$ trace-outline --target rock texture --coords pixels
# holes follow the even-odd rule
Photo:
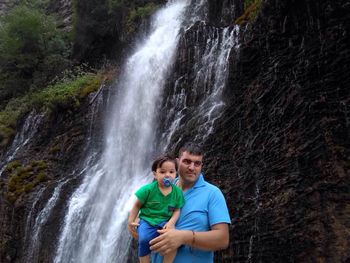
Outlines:
[[[73,4],[71,0],[61,0],[57,1],[51,0],[49,3],[48,8],[49,12],[55,15],[58,21],[59,27],[60,28],[61,28],[65,31],[69,32],[72,30],[73,26]]]
[[[0,0],[0,15],[5,14],[7,12],[20,1],[18,0]]]
[[[14,160],[18,161],[23,168],[30,166],[35,160],[45,164],[45,179],[27,191],[15,193],[15,198],[9,194],[9,182],[12,171],[5,170],[0,178],[1,191],[0,204],[0,222],[1,226],[0,235],[0,262],[52,262],[61,221],[64,217],[66,201],[81,179],[74,168],[85,160],[85,155],[92,149],[99,150],[102,143],[101,130],[104,112],[107,108],[107,99],[109,90],[106,86],[93,101],[95,94],[91,94],[78,108],[70,105],[64,105],[44,117],[38,128],[37,132],[28,144],[28,146],[17,151]],[[30,245],[37,240],[32,240],[34,228],[38,214],[44,207],[52,196],[54,188],[61,182],[68,180],[61,192],[55,208],[55,213],[50,214],[44,225],[41,225],[40,242],[35,252],[29,251]],[[33,179],[30,174],[21,184],[29,184]]]
[[[223,116],[217,123],[215,134],[205,143],[208,159],[205,169],[210,180],[221,186],[228,200],[232,219],[230,248],[217,254],[216,262],[350,262],[350,256],[350,157],[349,123],[350,109],[349,82],[350,78],[349,17],[350,6],[348,1],[293,1],[271,0],[265,2],[256,22],[246,28],[242,34],[242,45],[239,53],[232,56],[229,82],[224,96],[228,106]]]
[[[348,84],[350,79],[349,16],[350,6],[348,1],[295,1],[270,0],[264,1],[256,21],[241,26],[240,50],[231,53],[229,78],[223,97],[227,106],[222,116],[216,123],[215,131],[204,143],[206,155],[205,170],[207,179],[220,187],[226,196],[232,219],[230,231],[231,239],[229,249],[216,253],[216,262],[350,262],[350,256],[350,163],[349,132],[350,100]],[[224,23],[220,14],[231,12],[222,5],[226,1],[210,2],[209,25],[196,25],[189,29],[180,42],[175,71],[165,95],[170,97],[178,95],[185,90],[188,110],[197,105],[206,89],[194,90],[194,73],[188,70],[193,68],[194,46],[204,46],[212,27],[220,28]],[[195,120],[189,119],[186,131],[178,131],[174,137],[174,146],[178,145],[178,141],[194,139],[198,132]],[[179,83],[172,84],[178,78]]]

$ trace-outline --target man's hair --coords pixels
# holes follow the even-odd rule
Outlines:
[[[179,150],[179,159],[183,153],[184,152],[186,151],[187,152],[190,154],[199,156],[203,156],[204,155],[202,149],[196,144],[189,142],[190,143],[185,143]]]
[[[178,167],[177,163],[176,158],[169,154],[165,154],[158,157],[154,160],[151,168],[153,172],[156,172],[157,168],[160,168],[164,162],[168,161],[174,163],[176,171]]]

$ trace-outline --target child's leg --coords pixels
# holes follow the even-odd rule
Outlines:
[[[141,219],[139,224],[138,231],[138,238],[139,244],[138,251],[139,259],[141,263],[149,263],[150,261],[150,255],[151,251],[149,247],[149,241],[159,235],[157,232],[157,228],[154,227],[144,220]]]
[[[145,255],[147,256],[139,257],[139,259],[140,263],[150,263],[150,255]]]
[[[178,250],[173,250],[175,251],[172,251],[169,253],[165,255],[164,256],[163,263],[173,263],[173,261],[175,258],[177,251]]]

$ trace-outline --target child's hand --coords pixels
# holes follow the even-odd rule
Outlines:
[[[135,222],[128,222],[128,230],[131,235],[136,239],[138,239],[137,227],[139,226],[139,223]],[[139,221],[138,219],[137,221]]]
[[[175,229],[175,225],[173,223],[169,222],[168,222],[164,225],[163,229]]]

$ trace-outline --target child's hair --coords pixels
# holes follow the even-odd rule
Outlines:
[[[176,171],[178,167],[176,158],[169,154],[165,154],[156,158],[153,162],[152,167],[152,171],[155,172],[156,172],[157,168],[160,168],[164,162],[169,161],[173,163],[174,163]]]

